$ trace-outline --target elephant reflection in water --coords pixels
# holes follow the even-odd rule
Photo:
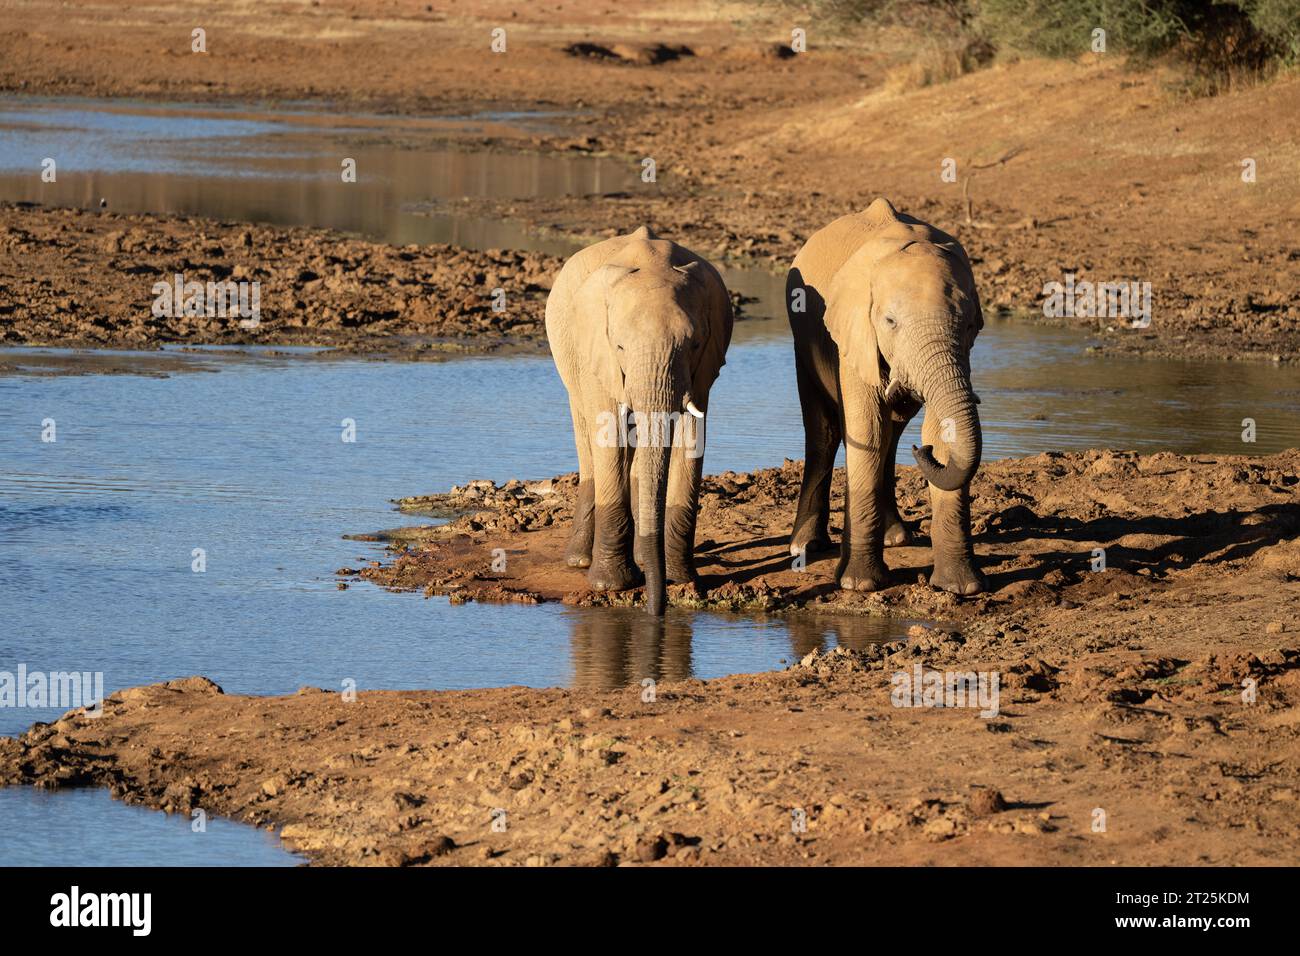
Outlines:
[[[646,678],[657,682],[683,680],[691,677],[691,652],[692,628],[689,616],[670,615],[664,618],[655,618],[633,610],[600,608],[574,611],[571,616],[572,635],[573,687],[591,690],[606,690],[641,685]]]

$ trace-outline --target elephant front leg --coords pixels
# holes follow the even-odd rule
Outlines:
[[[883,556],[885,529],[884,499],[886,455],[889,446],[884,408],[878,397],[879,389],[871,389],[850,373],[842,369],[841,379],[847,479],[844,534],[837,577],[841,588],[854,591],[874,591],[888,586],[888,573]]]
[[[595,491],[592,479],[579,480],[575,505],[573,530],[565,554],[565,560],[568,567],[585,568],[591,566],[595,527]]]
[[[702,422],[682,416],[683,442],[673,447],[670,468],[665,527],[666,579],[673,583],[687,583],[695,580],[694,548],[698,511],[699,490],[702,479],[705,429]]]
[[[594,590],[607,591],[626,590],[639,585],[639,578],[632,560],[633,528],[628,485],[628,466],[630,450],[621,448],[596,445],[593,449],[594,475],[594,531],[591,563],[588,573],[589,586]]]
[[[929,485],[932,505],[931,537],[934,566],[929,579],[931,586],[961,595],[971,595],[987,590],[986,580],[976,567],[970,530],[970,501],[969,484],[949,492]],[[927,414],[922,430],[923,443],[932,446],[935,459],[941,463],[947,463],[949,452],[943,437],[941,424]]]

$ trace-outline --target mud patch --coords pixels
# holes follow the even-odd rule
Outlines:
[[[350,238],[327,230],[275,227],[163,216],[105,214],[0,203],[0,343],[138,349],[165,343],[324,346],[355,352],[395,350],[452,354],[520,346],[539,349],[544,338],[544,300],[562,260],[539,252],[474,251],[443,245],[397,247]],[[171,283],[178,273],[187,282],[259,282],[261,303],[258,327],[246,330],[235,317],[153,316],[154,283]],[[493,289],[506,290],[499,311]],[[94,273],[93,295],[89,293],[85,273]]]
[[[912,544],[886,550],[894,584],[872,595],[841,592],[834,586],[835,553],[812,555],[804,571],[792,568],[787,540],[802,475],[802,462],[788,461],[780,468],[705,477],[696,543],[698,583],[670,587],[670,602],[681,607],[737,611],[811,610],[968,620],[1002,613],[1124,606],[1168,591],[1192,595],[1208,581],[1223,582],[1240,576],[1274,580],[1294,554],[1300,526],[1300,451],[1268,457],[1141,455],[1131,452],[1051,453],[984,464],[973,485],[972,522],[976,555],[991,587],[987,593],[964,599],[926,585],[930,566],[928,493],[915,467],[898,468],[899,511],[915,537]],[[573,473],[537,482],[472,481],[447,493],[399,499],[403,511],[441,516],[445,523],[404,527],[373,536],[392,543],[391,561],[353,573],[387,587],[450,595],[455,600],[559,601],[584,606],[638,604],[640,592],[590,592],[584,572],[563,566],[578,478]],[[844,485],[843,471],[836,471],[832,488],[832,534],[838,536]]]

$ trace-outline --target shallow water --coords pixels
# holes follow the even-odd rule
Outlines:
[[[522,226],[508,221],[477,219],[446,210],[417,214],[412,205],[469,197],[498,199],[593,195],[658,189],[640,181],[640,167],[620,158],[471,151],[448,145],[448,135],[489,132],[502,126],[546,128],[548,115],[500,114],[461,120],[331,116],[318,110],[244,111],[207,107],[14,98],[0,108],[0,199],[94,208],[105,198],[112,211],[171,213],[235,220],[336,229],[395,244],[446,242],[477,248],[530,248],[562,254],[572,251],[572,242],[528,236]],[[40,174],[45,158],[56,160],[57,181],[45,184]],[[356,182],[343,183],[341,162],[347,157],[356,161]]]
[[[0,787],[0,866],[81,866],[94,867],[154,865],[164,860],[168,866],[295,866],[305,861],[284,849],[273,834],[212,816],[205,818],[168,814],[115,801],[105,789],[68,789],[50,792],[29,787]]]
[[[361,687],[455,688],[512,684],[619,683],[625,634],[584,620],[593,613],[553,607],[450,606],[445,600],[390,594],[365,584],[337,591],[334,570],[380,556],[378,546],[341,540],[341,536],[419,521],[393,512],[390,498],[443,489],[471,478],[543,477],[573,469],[571,430],[560,384],[549,359],[533,357],[418,363],[170,354],[138,356],[139,363],[186,361],[219,374],[176,374],[163,378],[111,375],[0,378],[0,556],[15,583],[6,599],[9,626],[0,637],[0,660],[38,671],[103,671],[108,689],[195,673],[206,674],[233,692],[286,693],[306,683],[335,689],[351,678]],[[740,354],[727,388],[718,391],[717,436],[710,439],[709,468],[751,469],[798,452],[797,411],[781,406],[770,380],[783,363],[780,350],[767,345]],[[699,615],[690,620],[691,654],[665,663],[665,674],[706,676],[776,667],[798,641],[785,626]],[[0,732],[11,733],[59,711],[0,710]],[[768,422],[761,445],[739,411],[746,406]],[[356,421],[357,442],[341,441],[343,419]],[[41,442],[41,422],[54,420],[57,442]],[[204,550],[205,571],[191,570],[195,548]],[[53,350],[7,352],[10,360]],[[873,634],[900,633],[897,623]]]

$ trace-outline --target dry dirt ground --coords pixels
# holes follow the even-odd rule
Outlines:
[[[1074,272],[1080,280],[1151,282],[1152,327],[1136,333],[1119,320],[1074,319],[1111,332],[1102,339],[1110,349],[1184,356],[1293,360],[1300,337],[1300,251],[1292,224],[1300,211],[1300,144],[1288,119],[1300,113],[1300,79],[1292,77],[1210,98],[1188,99],[1169,70],[1137,71],[1112,58],[1005,63],[947,82],[916,88],[892,81],[927,38],[895,31],[854,34],[771,5],[666,3],[643,9],[587,0],[520,5],[492,0],[427,4],[395,0],[257,3],[246,0],[173,4],[10,0],[0,32],[0,90],[30,94],[126,96],[178,100],[306,100],[339,104],[339,108],[444,114],[490,108],[558,110],[568,114],[564,132],[535,140],[534,148],[616,153],[633,162],[654,157],[662,178],[659,196],[491,203],[482,210],[576,236],[605,235],[645,222],[705,254],[785,266],[807,234],[884,193],[902,208],[958,234],[973,256],[983,297],[990,306],[1038,310],[1044,285]],[[808,30],[809,52],[793,56],[785,46],[795,25]],[[190,30],[206,29],[208,53],[190,52]],[[506,53],[490,52],[491,30],[506,28]],[[1256,183],[1241,180],[1244,160],[1255,161]],[[944,160],[955,160],[956,181],[941,179]]]
[[[1300,451],[1263,458],[1085,453],[993,463],[976,479],[977,552],[992,585],[991,595],[961,602],[905,582],[871,597],[839,598],[827,585],[825,561],[798,575],[789,569],[783,542],[798,480],[798,466],[711,478],[702,521],[706,604],[795,608],[791,621],[853,613],[929,613],[950,623],[912,628],[906,641],[808,655],[781,673],[659,683],[650,700],[639,685],[616,691],[509,688],[460,692],[362,692],[353,700],[317,688],[278,698],[232,696],[199,676],[113,694],[99,719],[72,714],[0,744],[0,784],[104,785],[122,799],[180,813],[196,807],[281,831],[286,843],[324,864],[460,864],[545,865],[821,863],[928,864],[1291,864],[1300,852]],[[583,597],[580,575],[554,568],[572,488],[560,479],[500,490],[486,485],[417,505],[480,506],[367,577],[482,599]],[[997,674],[997,708],[896,706],[897,676],[922,671]],[[903,579],[925,567],[924,551],[908,546],[886,554]],[[900,493],[905,516],[916,518],[919,477],[904,468]],[[645,616],[646,640],[672,640],[674,608],[665,626]],[[508,573],[490,571],[491,547],[508,550]],[[1107,570],[1091,571],[1093,548],[1105,549]],[[717,584],[711,577],[724,567],[740,584]]]

